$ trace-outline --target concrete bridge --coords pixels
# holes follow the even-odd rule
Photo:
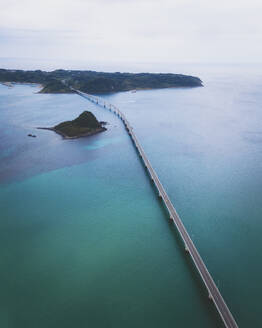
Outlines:
[[[122,121],[136,148],[139,155],[148,171],[150,177],[154,183],[159,195],[169,212],[170,218],[174,223],[184,243],[186,252],[189,253],[198,272],[207,289],[209,299],[212,300],[220,316],[224,323],[225,327],[230,328],[238,328],[237,324],[209,272],[189,235],[180,218],[159,179],[137,138],[124,114],[117,108],[113,105],[104,101],[104,99],[96,97],[92,95],[70,88],[81,96],[107,109],[117,115]]]

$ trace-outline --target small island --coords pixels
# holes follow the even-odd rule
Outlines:
[[[71,121],[66,121],[59,124],[53,127],[49,128],[42,127],[38,127],[38,129],[42,129],[54,131],[59,134],[63,136],[66,139],[73,139],[81,137],[89,136],[97,133],[105,131],[107,129],[102,125],[105,125],[105,122],[99,122],[96,118],[92,113],[88,111],[84,111],[75,119]]]

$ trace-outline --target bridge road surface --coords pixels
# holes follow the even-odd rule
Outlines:
[[[190,255],[208,291],[209,298],[214,302],[216,308],[220,315],[220,316],[224,323],[225,327],[230,328],[237,328],[238,326],[217,287],[209,272],[195,246],[175,209],[166,192],[157,175],[149,161],[143,149],[139,143],[134,133],[132,128],[122,112],[113,105],[112,104],[108,104],[102,99],[71,88],[73,90],[81,96],[115,113],[123,122],[130,136],[136,147],[139,154],[142,159],[157,190],[158,190],[159,196],[163,201],[170,215],[170,219],[174,222],[179,233],[185,245],[185,249]]]

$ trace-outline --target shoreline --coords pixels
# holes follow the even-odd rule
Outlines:
[[[130,92],[135,93],[139,91],[161,90],[166,89],[188,89],[200,87],[204,87],[203,82],[201,85],[187,86],[176,86],[156,87],[147,87],[143,88],[141,87],[124,90],[111,91],[107,92],[99,92],[89,93],[95,95],[111,94],[115,94],[121,92]],[[1,84],[7,87],[13,87],[16,85],[26,85],[30,86],[31,85],[39,87],[41,89],[38,91],[34,93],[36,94],[66,94],[71,95],[69,94],[73,94],[76,92],[42,92],[43,88],[44,90],[44,85],[39,83],[29,82],[21,82],[1,81],[0,84]]]
[[[8,81],[0,81],[0,84],[7,86],[13,87],[15,85],[32,85],[42,87],[43,85],[39,83],[33,82],[24,82]]]
[[[104,127],[99,128],[92,131],[81,134],[77,136],[71,136],[73,137],[68,136],[62,132],[51,127],[52,128],[44,127],[37,127],[37,129],[46,130],[52,131],[55,132],[63,137],[63,139],[78,139],[78,138],[90,136],[98,133],[106,131],[107,129]]]

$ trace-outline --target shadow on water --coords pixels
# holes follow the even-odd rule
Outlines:
[[[146,175],[148,176],[149,182],[152,188],[152,191],[154,191],[159,208],[168,226],[170,233],[174,236],[173,240],[176,247],[177,245],[182,255],[181,257],[183,264],[188,268],[191,277],[196,287],[201,299],[202,303],[204,304],[207,311],[206,312],[210,319],[214,323],[213,327],[222,328],[224,327],[222,320],[213,302],[208,297],[208,293],[206,288],[192,260],[190,255],[185,250],[185,246],[183,241],[173,221],[174,220],[170,220],[170,216],[168,211],[161,197],[158,196],[158,191],[155,184],[152,180],[149,172],[144,162],[134,144],[132,138],[131,141],[135,148],[137,155]]]
[[[158,195],[158,191],[154,182],[151,178],[150,174],[146,166],[135,145],[134,140],[130,137],[130,141],[132,144],[142,166],[143,166],[144,172],[148,177],[151,186],[155,193],[160,210],[165,218],[167,219],[166,222],[173,237],[174,242],[181,252],[182,256],[181,255],[182,261],[189,270],[190,271],[190,275],[195,285],[200,296],[201,300],[205,307],[207,311],[206,312],[210,319],[213,323],[213,327],[221,328],[224,327],[222,320],[219,315],[214,304],[208,297],[208,293],[204,284],[190,256],[185,250],[184,243],[173,221],[170,220],[169,213],[162,199]],[[123,124],[122,129],[126,130]],[[102,108],[105,106],[97,105]]]
[[[71,167],[99,159],[101,157],[111,152],[110,144],[103,145],[103,149],[91,149],[85,150],[83,149],[97,140],[99,140],[96,136],[91,136],[86,139],[64,140],[61,138],[59,145],[53,145],[49,147],[41,148],[36,145],[36,149],[23,152],[21,154],[13,153],[7,157],[2,159],[0,174],[0,182],[2,185],[15,182],[20,182],[33,176],[68,167]]]
[[[174,241],[179,248],[181,252],[182,256],[181,255],[182,260],[185,265],[189,269],[190,275],[196,287],[201,299],[207,310],[207,314],[210,318],[214,324],[214,327],[222,328],[224,326],[220,317],[213,302],[208,298],[208,293],[206,288],[193,262],[189,254],[185,250],[184,242],[183,241],[173,222],[169,219],[169,215],[162,201],[163,200],[158,199],[159,205],[162,209],[163,215],[167,219],[166,222],[168,224],[170,232],[174,236]]]
[[[161,197],[159,197],[157,188],[154,182],[151,178],[151,176],[144,162],[142,157],[140,155],[138,150],[135,145],[134,140],[130,137],[130,141],[133,146],[137,156],[143,168],[144,172],[147,176],[150,184],[157,198],[157,202],[169,228],[170,233],[174,236],[173,240],[176,244],[181,252],[182,256],[181,255],[182,261],[185,265],[189,269],[191,278],[192,278],[199,294],[202,302],[205,306],[207,314],[209,318],[213,323],[213,327],[221,328],[225,326],[224,325],[214,304],[208,297],[208,293],[204,284],[190,256],[185,250],[185,246],[183,241],[174,223],[170,218],[169,213]],[[121,127],[125,130],[127,129],[124,126]],[[97,105],[100,107],[104,107]]]

